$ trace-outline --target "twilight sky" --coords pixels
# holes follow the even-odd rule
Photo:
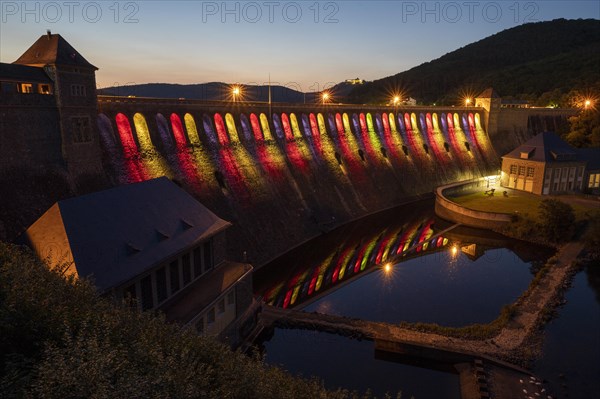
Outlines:
[[[403,71],[498,32],[524,23],[563,18],[600,18],[600,2],[596,0],[484,1],[461,0],[457,1],[303,1],[155,1],[151,0],[137,1],[10,1],[0,0],[0,62],[13,62],[47,29],[60,34],[98,68],[97,81],[99,87],[149,82],[196,83],[219,81],[250,84],[267,82],[270,73],[271,81],[304,91],[316,91],[349,78],[377,79]]]

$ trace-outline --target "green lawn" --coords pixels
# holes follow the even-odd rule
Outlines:
[[[504,197],[502,193],[503,189],[497,189],[494,196],[490,196],[484,195],[482,191],[463,195],[458,197],[449,197],[450,200],[470,209],[482,211],[514,214],[515,212],[522,215],[527,214],[538,222],[538,207],[540,202],[545,199],[554,198],[570,204],[574,209],[577,220],[585,219],[587,214],[596,214],[600,215],[600,202],[596,200],[585,200],[579,196],[568,195],[564,196],[539,196],[527,193],[510,190],[508,197]]]

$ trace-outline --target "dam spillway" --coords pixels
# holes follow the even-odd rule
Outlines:
[[[340,224],[374,212],[392,207],[420,195],[429,193],[438,185],[457,180],[479,177],[497,172],[498,158],[482,125],[480,109],[426,108],[406,109],[353,107],[332,105],[306,107],[279,105],[273,107],[263,104],[231,104],[225,105],[149,103],[133,99],[121,102],[99,98],[98,123],[104,168],[113,185],[127,184],[165,175],[179,182],[185,189],[218,214],[234,223],[230,250],[235,254],[259,265],[278,253]]]

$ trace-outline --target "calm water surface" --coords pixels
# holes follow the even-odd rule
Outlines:
[[[509,239],[498,234],[465,228],[446,230],[450,225],[434,217],[432,201],[424,201],[367,218],[335,230],[291,251],[258,271],[254,277],[255,293],[274,306],[394,323],[400,321],[436,323],[449,326],[460,326],[475,323],[486,323],[497,317],[502,306],[513,302],[527,287],[536,269],[552,252],[545,248]],[[377,394],[402,391],[402,398],[460,398],[458,375],[448,368],[430,364],[421,367],[380,359],[371,341],[360,341],[320,332],[276,329],[268,341],[263,342],[266,363],[279,365],[293,373],[322,378],[328,388],[342,387],[364,391],[368,388]]]

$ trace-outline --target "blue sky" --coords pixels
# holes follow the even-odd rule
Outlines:
[[[377,79],[403,71],[498,32],[524,23],[563,18],[600,18],[600,2],[596,0],[582,1],[554,0],[530,1],[284,1],[101,1],[2,1],[0,5],[0,62],[12,62],[48,29],[60,34],[98,68],[97,81],[99,87],[149,82],[196,83],[215,81],[251,84],[268,82],[269,73],[272,81],[305,91],[316,91],[348,78]]]

